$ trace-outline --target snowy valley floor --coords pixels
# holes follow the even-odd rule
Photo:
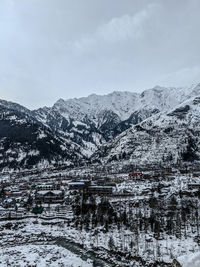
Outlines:
[[[178,260],[183,267],[200,267],[200,236],[199,232],[200,212],[200,190],[196,189],[200,182],[200,173],[197,177],[190,173],[182,174],[177,171],[168,175],[155,177],[149,173],[149,179],[134,179],[126,173],[122,174],[107,175],[105,179],[110,179],[115,181],[114,193],[106,196],[89,194],[84,195],[81,190],[76,192],[69,190],[68,185],[74,174],[69,174],[70,180],[66,173],[58,173],[37,175],[16,177],[11,179],[8,193],[18,189],[20,194],[24,194],[16,209],[16,203],[11,204],[12,198],[7,196],[2,199],[2,205],[0,209],[0,266],[20,267],[25,266],[37,267],[48,266],[61,266],[88,267],[93,266],[104,267],[164,267],[171,266],[174,259]],[[41,215],[33,215],[32,210],[36,203],[33,203],[29,208],[24,200],[28,201],[30,196],[35,197],[35,189],[20,189],[25,182],[31,187],[40,182],[45,187],[50,181],[53,185],[59,178],[64,188],[65,196],[63,203],[57,204],[46,204],[42,203],[43,211]],[[80,181],[84,177],[90,177],[91,173],[78,174]],[[190,189],[189,185],[196,188]]]
[[[98,237],[92,232],[80,231],[75,229],[59,220],[54,220],[49,224],[39,219],[27,219],[22,221],[0,222],[1,234],[0,247],[0,266],[9,266],[13,267],[30,266],[35,266],[39,267],[46,266],[72,266],[76,267],[80,266],[87,267],[93,266],[94,259],[98,257],[106,261],[100,262],[98,266],[119,266],[123,267],[127,266],[170,266],[174,258],[180,258],[183,267],[198,267],[200,255],[198,254],[199,246],[194,242],[192,237],[180,240],[170,237],[165,240],[155,241],[148,245],[146,241],[151,235],[140,236],[139,249],[137,257],[132,257],[128,258],[121,254],[122,250],[126,250],[129,248],[116,248],[118,255],[109,253],[108,243],[111,235],[113,237],[115,244],[121,244],[120,239],[130,232],[125,230],[120,232],[115,229],[107,233],[99,232]],[[70,240],[76,244],[82,244],[85,250],[74,248],[73,244],[71,245]],[[96,250],[96,257],[90,255],[86,255],[86,251],[91,251]],[[65,243],[61,242],[66,239]],[[98,250],[95,249],[98,245]]]
[[[0,266],[3,267],[11,266],[12,267],[25,267],[29,266],[46,267],[54,267],[58,266],[63,267],[76,267],[80,266],[85,267],[92,267],[92,263],[90,260],[86,261],[82,260],[81,258],[69,251],[61,247],[54,245],[25,245],[23,246],[15,246],[6,248],[2,248],[0,252]]]

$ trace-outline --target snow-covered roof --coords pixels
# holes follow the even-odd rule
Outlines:
[[[37,194],[44,195],[48,193],[52,193],[57,195],[62,194],[62,191],[60,190],[41,190],[37,192]]]
[[[85,185],[85,183],[83,182],[71,182],[67,184],[70,185],[78,185],[76,186],[81,185]]]

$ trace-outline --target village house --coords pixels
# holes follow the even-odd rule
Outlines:
[[[133,179],[134,181],[141,180],[141,179],[143,175],[141,172],[131,172],[133,173],[129,173],[129,178]]]
[[[64,191],[62,190],[39,190],[41,191],[36,191],[35,195],[35,199],[36,203],[50,203],[54,204],[56,203],[60,203],[64,201]]]
[[[81,182],[69,182],[68,185],[69,190],[82,190],[86,188],[86,185],[84,181],[79,181]]]
[[[105,195],[109,195],[113,193],[113,187],[109,186],[99,186],[91,185],[93,186],[89,186],[88,189],[87,187],[88,193],[94,194]]]
[[[36,187],[37,190],[60,190],[61,188],[61,187],[60,183],[56,182],[58,183],[53,183],[54,182],[50,183],[45,183],[37,184]]]

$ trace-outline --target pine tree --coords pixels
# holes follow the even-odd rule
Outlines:
[[[108,242],[108,246],[110,250],[113,250],[115,246],[114,241],[111,235]]]

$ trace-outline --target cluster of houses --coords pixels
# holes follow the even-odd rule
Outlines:
[[[87,193],[94,194],[99,194],[103,195],[107,194],[111,194],[113,193],[113,189],[116,185],[115,183],[106,181],[102,179],[100,181],[100,179],[94,182],[93,182],[89,180],[73,181],[68,183],[69,189],[70,190],[83,190]]]
[[[64,198],[72,193],[81,192],[82,192],[90,194],[107,195],[108,195],[113,193],[113,189],[116,185],[115,183],[106,181],[105,179],[100,179],[96,181],[88,180],[84,179],[86,180],[63,180],[59,183],[55,184],[56,183],[48,183],[42,184],[37,186],[35,192],[35,199],[36,203],[61,203],[66,199]]]
[[[0,184],[0,206],[7,208],[14,207],[22,207],[38,205],[45,203],[48,204],[55,204],[64,203],[68,196],[78,193],[84,192],[88,194],[111,195],[116,185],[115,183],[106,179],[89,180],[85,179],[83,180],[66,178],[68,179],[60,179],[32,178],[25,180],[23,179],[15,181],[9,181],[3,180]]]
[[[18,177],[15,179],[5,179],[0,181],[0,210],[6,208],[14,208],[39,206],[42,204],[58,204],[65,203],[75,194],[80,194],[84,193],[90,195],[103,195],[115,197],[119,194],[119,187],[115,190],[117,184],[123,182],[119,179],[129,182],[134,181],[136,188],[138,184],[138,194],[140,193],[144,196],[152,195],[152,191],[157,191],[151,186],[146,186],[140,191],[140,183],[153,180],[159,182],[158,175],[156,172],[152,173],[132,172],[124,178],[121,178],[112,176],[112,178],[103,176],[86,178],[73,177],[50,177],[44,176],[40,177],[36,176],[24,177]],[[159,189],[159,194],[165,196],[169,191],[169,183],[163,185],[161,181]],[[200,192],[200,183],[195,182],[193,183],[188,183],[188,190]],[[131,188],[127,192],[127,194],[131,194],[132,190]],[[168,175],[170,181],[173,180],[170,175]],[[126,193],[124,188],[123,194]]]

